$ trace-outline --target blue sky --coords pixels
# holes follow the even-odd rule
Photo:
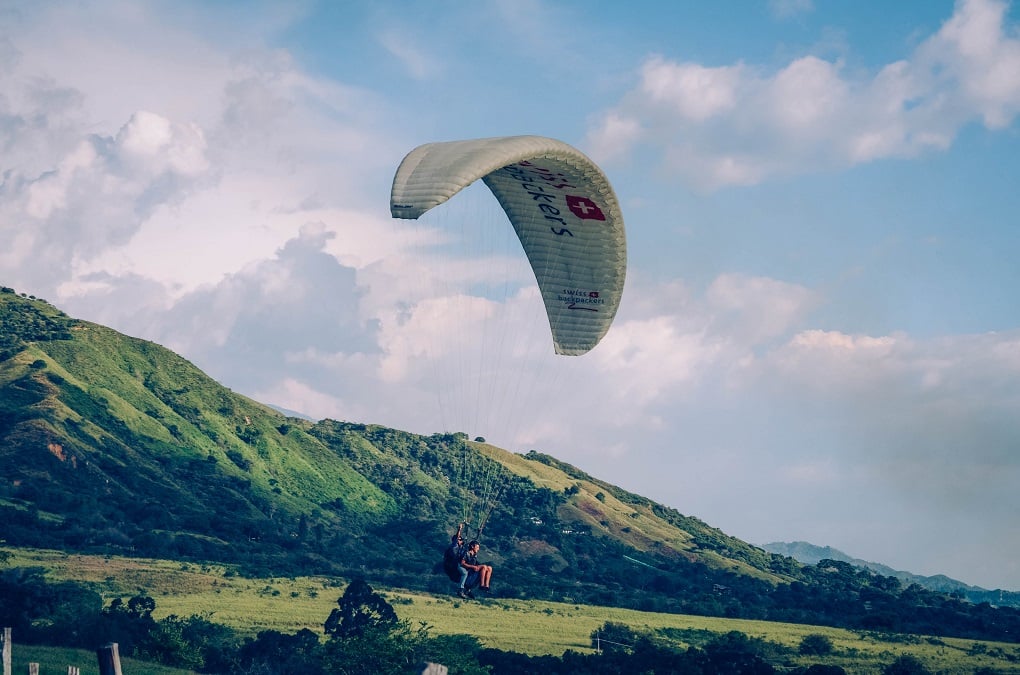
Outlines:
[[[873,3],[799,0],[706,3],[470,2],[0,2],[0,283],[48,300],[70,313],[173,348],[235,391],[308,416],[378,423],[423,433],[463,430],[517,451],[540,450],[754,543],[801,539],[920,574],[946,574],[983,587],[1020,590],[1020,306],[1017,164],[1020,157],[1020,9],[996,0]],[[449,220],[413,226],[388,218],[388,193],[393,173],[405,153],[424,142],[517,134],[549,135],[578,147],[601,165],[615,187],[628,225],[628,283],[615,325],[601,345],[584,357],[552,359],[533,291],[514,251],[430,246]],[[483,190],[450,201],[491,212],[494,233],[503,227]]]

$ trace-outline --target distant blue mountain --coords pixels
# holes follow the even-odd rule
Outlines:
[[[891,576],[900,580],[904,585],[916,584],[927,589],[947,593],[960,592],[970,601],[976,603],[986,602],[995,606],[1020,607],[1020,593],[998,589],[990,590],[967,584],[944,575],[925,576],[903,571],[895,570],[885,565],[852,557],[845,553],[830,546],[819,546],[798,540],[797,542],[773,542],[760,546],[767,552],[788,556],[802,563],[812,565],[826,559],[844,562],[872,571],[883,576]]]

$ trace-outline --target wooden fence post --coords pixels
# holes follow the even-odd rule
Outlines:
[[[5,627],[0,642],[2,642],[2,651],[3,675],[12,675],[12,662],[11,645],[12,627]]]
[[[39,663],[31,662],[28,665],[28,675],[39,675]]]
[[[109,643],[109,644],[96,650],[97,654],[100,675],[122,675],[121,666],[119,656],[118,643]]]

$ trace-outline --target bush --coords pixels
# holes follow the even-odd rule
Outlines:
[[[920,660],[910,655],[904,655],[897,658],[894,662],[883,669],[883,675],[930,675],[931,671],[926,668]]]
[[[832,653],[833,649],[832,641],[826,636],[819,634],[809,634],[803,638],[798,648],[798,652],[803,655],[824,655]]]

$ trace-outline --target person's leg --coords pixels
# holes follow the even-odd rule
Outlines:
[[[480,587],[484,590],[488,590],[490,585],[492,570],[491,566],[486,565],[482,567],[480,574]]]
[[[462,598],[468,598],[466,583],[469,575],[469,570],[461,566],[457,566],[460,574],[457,591],[457,595]]]
[[[471,571],[466,581],[464,591],[468,598],[472,598],[474,597],[471,591],[474,587],[478,585],[480,580],[480,573],[476,571]]]

